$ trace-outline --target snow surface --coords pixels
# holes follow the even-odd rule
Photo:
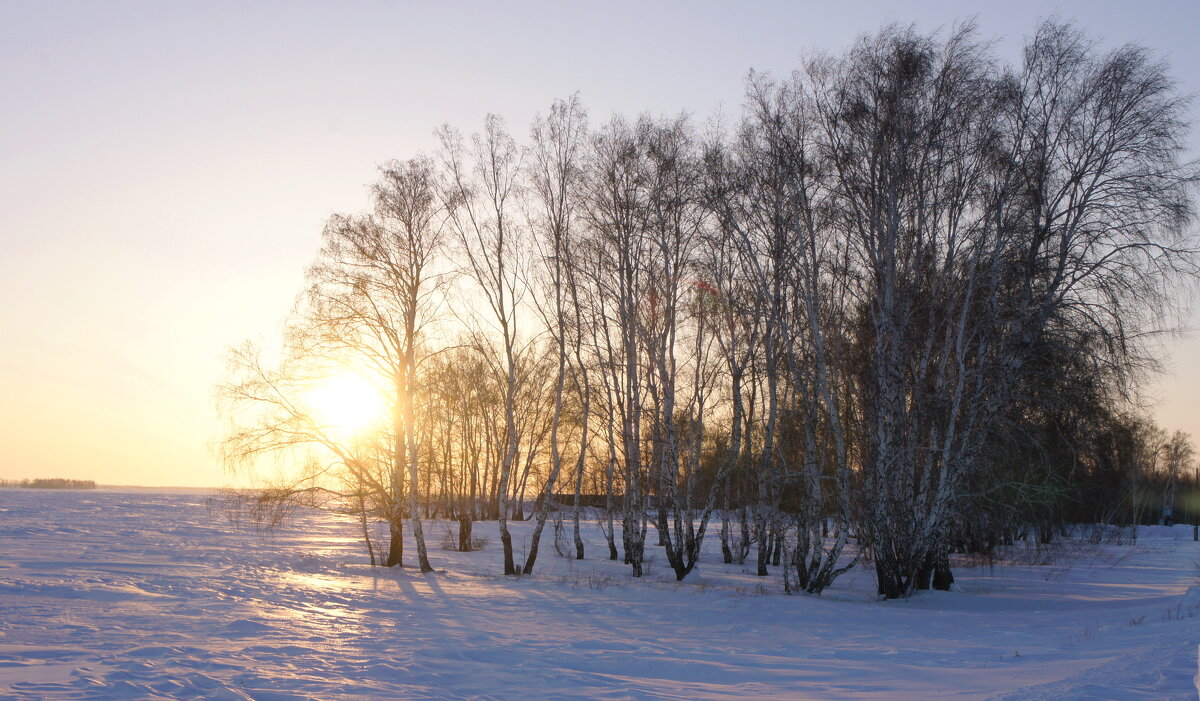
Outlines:
[[[556,556],[548,524],[535,576],[499,577],[500,553],[494,523],[477,524],[476,532],[492,540],[480,553],[447,552],[439,548],[447,524],[427,523],[431,557],[439,573],[369,567],[348,518],[304,513],[291,526],[264,536],[208,510],[205,492],[140,490],[54,491],[0,489],[0,698],[11,699],[90,698],[321,699],[380,698],[646,698],[1195,699],[1200,641],[1200,548],[1189,527],[1141,529],[1136,544],[1086,546],[1050,553],[1022,550],[991,566],[955,567],[961,592],[928,592],[906,601],[876,602],[870,568],[859,566],[820,597],[783,595],[777,567],[769,578],[757,578],[752,567],[720,564],[718,537],[712,531],[700,569],[677,584],[651,534],[646,545],[653,560],[647,579],[634,581],[624,566],[606,561],[601,533],[593,522],[585,525],[588,559],[577,562]],[[520,552],[531,524],[516,523],[515,541]]]

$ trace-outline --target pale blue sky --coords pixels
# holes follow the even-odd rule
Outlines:
[[[207,448],[218,432],[210,397],[225,348],[249,337],[273,342],[316,248],[322,223],[330,212],[361,209],[377,162],[431,149],[433,128],[444,122],[473,131],[488,111],[503,114],[517,134],[554,99],[578,91],[596,121],[614,112],[736,112],[748,68],[787,72],[811,49],[840,51],[857,35],[896,19],[931,30],[975,14],[983,36],[999,39],[1001,54],[1015,58],[1020,42],[1040,18],[1056,12],[1109,43],[1139,42],[1168,57],[1184,92],[1200,92],[1200,2],[1030,2],[702,3],[564,2],[416,3],[0,2],[0,434],[0,478],[58,476],[155,485],[213,485],[227,480]],[[1192,402],[1200,393],[1200,344],[1195,339],[1171,345],[1178,372],[1160,384],[1158,416],[1165,428],[1200,432]]]

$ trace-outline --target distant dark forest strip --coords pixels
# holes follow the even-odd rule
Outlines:
[[[50,489],[94,489],[98,486],[94,480],[77,480],[57,478],[38,478],[40,479],[10,480],[0,480],[0,487],[11,488]]]

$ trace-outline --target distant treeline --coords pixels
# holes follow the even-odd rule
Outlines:
[[[10,487],[40,489],[94,489],[98,486],[94,480],[77,480],[57,478],[40,478],[29,480],[0,480],[0,487]]]

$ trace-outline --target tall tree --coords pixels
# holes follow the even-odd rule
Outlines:
[[[593,136],[588,176],[585,213],[590,231],[595,268],[589,275],[596,288],[597,344],[607,397],[608,419],[611,431],[609,445],[611,464],[620,466],[622,488],[622,538],[625,558],[635,577],[642,577],[648,486],[643,450],[644,411],[643,336],[639,331],[638,316],[648,312],[650,289],[645,262],[651,246],[644,227],[648,195],[643,173],[636,127],[616,116]]]
[[[552,416],[550,420],[550,472],[535,503],[535,523],[523,572],[531,573],[536,562],[541,535],[562,467],[563,459],[560,437],[569,363],[579,357],[578,349],[581,342],[578,294],[571,291],[576,278],[569,271],[573,262],[579,203],[581,199],[583,150],[586,145],[586,114],[576,95],[569,100],[554,103],[548,118],[536,120],[531,130],[532,145],[529,161],[529,178],[534,210],[533,226],[539,234],[537,241],[545,271],[550,303],[537,306],[548,328],[554,349],[555,363]],[[585,405],[578,460],[581,465],[586,452],[588,409]],[[576,549],[581,552],[583,544],[578,535],[578,497],[574,513]],[[581,376],[586,387],[586,370],[577,364],[573,367],[576,378]],[[589,400],[584,386],[584,404]],[[576,467],[581,478],[581,466]]]
[[[407,475],[408,509],[422,571],[430,571],[419,510],[420,488],[419,422],[415,408],[420,400],[419,368],[423,351],[421,334],[441,302],[443,285],[440,255],[444,240],[440,205],[437,199],[432,164],[423,158],[385,165],[379,182],[373,187],[374,211],[364,216],[334,216],[326,227],[321,255],[310,271],[306,327],[320,331],[309,340],[312,353],[343,353],[387,379],[392,416],[393,456],[392,481],[399,482]]]
[[[443,163],[442,196],[449,223],[464,255],[467,272],[476,284],[475,290],[482,298],[488,317],[486,321],[499,336],[499,349],[493,349],[488,334],[476,334],[478,345],[504,387],[504,452],[499,468],[497,490],[498,523],[503,552],[503,570],[506,575],[518,574],[513,557],[512,538],[508,526],[509,497],[514,468],[520,448],[517,420],[521,357],[528,348],[528,341],[519,333],[520,315],[528,284],[524,271],[526,231],[521,225],[516,211],[521,183],[522,159],[520,150],[497,115],[488,115],[483,132],[472,136],[469,147],[455,130],[444,126],[439,132]]]

